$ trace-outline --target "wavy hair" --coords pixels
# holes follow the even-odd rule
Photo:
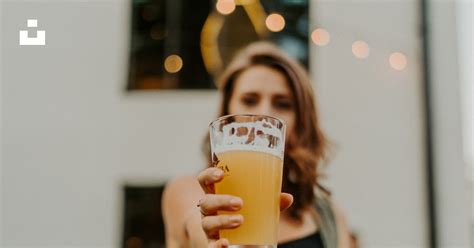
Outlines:
[[[289,135],[285,145],[284,167],[282,186],[282,191],[292,194],[294,198],[293,205],[288,209],[290,217],[295,220],[301,221],[304,208],[315,204],[315,191],[317,187],[328,193],[330,193],[318,183],[320,166],[325,158],[328,143],[319,125],[313,90],[307,72],[302,65],[269,42],[257,42],[251,44],[236,54],[218,80],[218,87],[222,94],[220,105],[219,116],[228,115],[229,103],[232,96],[235,80],[244,70],[257,65],[267,66],[282,73],[286,78],[294,97],[296,114],[295,129]],[[210,161],[209,153],[209,137],[206,137],[204,149]]]

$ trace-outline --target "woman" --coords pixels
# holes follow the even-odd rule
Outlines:
[[[318,178],[320,165],[325,156],[327,145],[326,139],[320,129],[316,113],[313,91],[307,73],[301,65],[274,46],[265,42],[258,42],[248,46],[234,58],[219,80],[219,85],[222,95],[219,116],[231,114],[259,114],[273,116],[283,119],[287,125],[287,132],[284,161],[283,184],[280,204],[282,211],[279,225],[278,242],[280,247],[349,247],[349,236],[343,216],[332,202],[328,191],[319,185]],[[210,166],[196,177],[184,177],[176,179],[167,185],[163,198],[163,213],[165,217],[167,247],[227,247],[228,241],[224,239],[218,239],[218,230],[237,227],[244,221],[241,215],[217,215],[217,210],[239,210],[244,203],[238,197],[213,194],[213,184],[223,179],[223,171]]]

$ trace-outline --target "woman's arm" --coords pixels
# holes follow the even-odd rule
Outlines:
[[[338,247],[341,248],[350,248],[350,235],[346,219],[344,215],[340,209],[332,202],[333,209],[335,214],[337,228],[338,238]]]
[[[196,205],[204,196],[204,193],[195,177],[187,176],[189,177],[179,177],[168,183],[165,188],[162,199],[162,207],[165,227],[166,241],[167,248],[188,247],[207,247],[207,238],[201,226],[201,216],[199,209]]]

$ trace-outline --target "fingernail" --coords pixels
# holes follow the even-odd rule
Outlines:
[[[222,239],[221,245],[223,246],[221,247],[227,248],[229,245],[229,243],[227,239]]]
[[[229,202],[232,207],[240,207],[242,205],[242,201],[240,199],[236,198],[232,198]]]
[[[242,217],[241,215],[233,215],[229,217],[229,219],[232,223],[233,225],[238,224],[240,224],[241,223],[243,218]]]
[[[220,169],[216,169],[213,174],[215,177],[221,177],[223,174],[222,170]]]

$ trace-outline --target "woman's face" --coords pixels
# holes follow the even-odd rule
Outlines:
[[[256,65],[245,70],[235,79],[229,105],[229,114],[256,114],[273,116],[284,120],[287,125],[287,135],[293,131],[295,120],[295,104],[294,97],[291,91],[286,78],[281,72],[264,65]]]

